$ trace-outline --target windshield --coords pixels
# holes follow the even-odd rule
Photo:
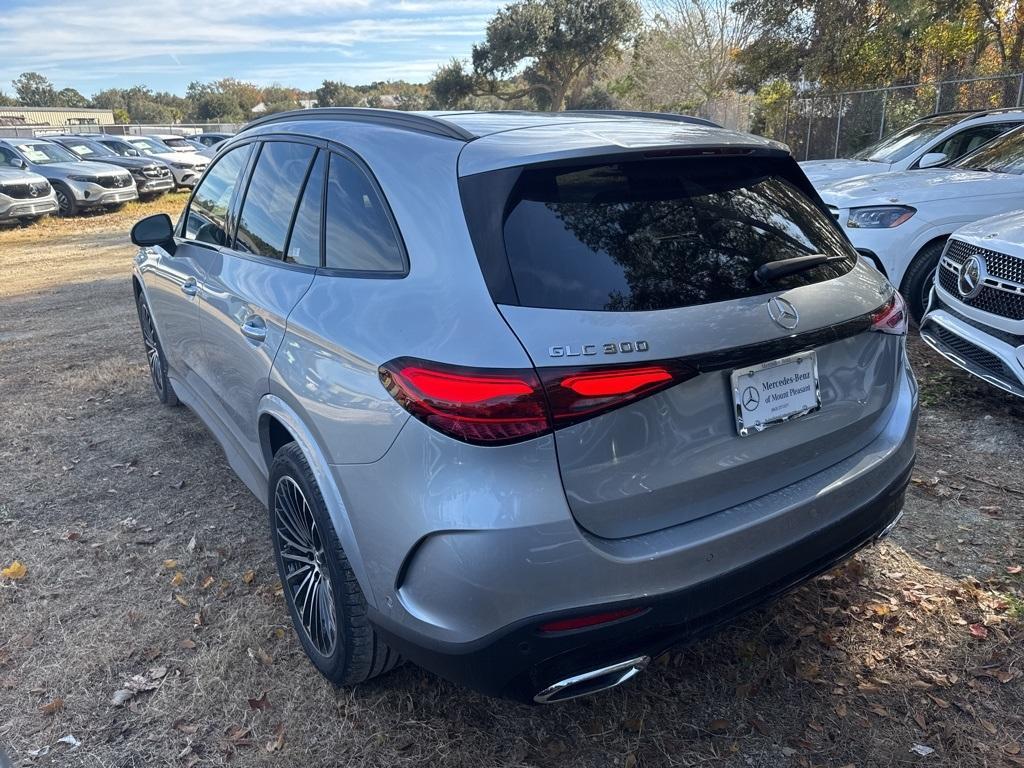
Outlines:
[[[886,137],[853,155],[853,159],[884,163],[893,163],[904,159],[927,144],[951,125],[959,120],[963,116],[955,115],[915,123]]]
[[[148,155],[159,154],[165,154],[172,151],[170,148],[158,141],[145,137],[135,137],[128,139],[129,143],[141,152]]]
[[[977,150],[952,163],[946,167],[1002,173],[1024,175],[1024,128],[1017,128],[993,140]]]
[[[522,306],[585,310],[624,311],[656,310],[731,300],[767,292],[752,276],[766,262],[816,254],[840,257],[835,261],[775,282],[770,290],[781,290],[837,277],[852,268],[857,256],[827,215],[786,177],[780,160],[718,159],[650,160],[569,167],[541,167],[524,169],[508,201],[503,237],[512,278]]]
[[[175,149],[181,149],[190,150],[194,148],[183,138],[173,137],[160,140],[166,145]]]
[[[86,140],[71,140],[61,144],[82,159],[93,159],[97,157],[117,157],[116,153],[110,150],[99,143]]]
[[[64,162],[78,162],[76,156],[58,144],[38,142],[14,145],[30,163],[42,165]]]

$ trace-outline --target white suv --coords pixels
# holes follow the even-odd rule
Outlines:
[[[863,176],[823,186],[819,192],[858,251],[873,262],[904,294],[915,319],[919,320],[924,312],[934,273],[947,238],[960,227],[991,215],[1020,209],[1024,203],[1024,130],[1023,126],[1001,136],[974,152],[942,168]]]
[[[921,335],[926,342],[947,358],[974,375],[1006,391],[1024,398],[1024,210],[980,220],[957,231],[949,239],[936,274],[930,305],[921,323]]]
[[[1024,124],[1024,109],[1014,108],[975,112],[955,112],[936,114],[921,119],[854,154],[851,159],[814,160],[801,163],[801,168],[816,187],[857,176],[934,167],[958,159],[1006,132]]]

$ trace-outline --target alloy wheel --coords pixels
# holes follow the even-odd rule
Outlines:
[[[286,575],[286,586],[306,637],[320,655],[331,657],[337,644],[338,628],[334,597],[323,542],[309,504],[299,485],[290,476],[284,476],[277,483],[274,496],[274,526]]]
[[[69,215],[70,211],[70,201],[66,193],[58,187],[54,191],[58,204],[60,215]]]
[[[142,299],[139,303],[139,311],[148,365],[150,370],[152,380],[158,394],[162,399],[164,396],[164,366],[157,340],[156,332],[148,304]]]

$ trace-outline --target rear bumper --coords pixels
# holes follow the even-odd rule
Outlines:
[[[498,479],[473,467],[469,454],[450,471],[437,460],[441,453],[409,434],[421,428],[412,422],[384,459],[357,471],[390,478],[388,487],[376,482],[373,495],[361,498],[352,482],[346,487],[350,509],[372,507],[382,526],[369,538],[360,529],[367,523],[354,517],[364,560],[371,564],[370,619],[405,656],[445,677],[493,695],[528,699],[552,682],[595,667],[653,653],[693,637],[816,574],[868,543],[898,515],[915,453],[918,390],[908,366],[903,368],[897,397],[880,434],[860,451],[804,480],[723,511],[664,530],[624,539],[601,539],[584,533],[568,515],[556,468],[548,479],[544,469],[552,459],[502,464],[505,493],[473,494]],[[417,487],[401,473],[431,468],[439,483],[418,497],[458,513],[408,549],[394,521],[410,516],[415,497],[402,497],[402,505],[388,501],[389,488]],[[602,627],[556,635],[538,633],[539,625],[557,619],[637,606],[648,609],[644,614]],[[511,526],[509,520],[533,515],[559,495],[564,521],[553,508],[550,520]],[[468,528],[466,509],[493,513],[489,527]],[[408,553],[400,567],[377,568],[400,553]]]
[[[584,608],[572,614],[596,613],[623,607],[643,607],[644,613],[593,629],[553,633],[539,633],[538,625],[566,616],[565,612],[532,617],[472,643],[460,644],[413,639],[379,612],[371,611],[371,620],[390,644],[416,663],[448,679],[466,685],[487,694],[529,701],[541,690],[566,677],[634,657],[654,656],[669,648],[698,638],[721,624],[831,568],[883,534],[900,515],[912,467],[911,462],[891,484],[866,503],[819,530],[779,550],[722,575],[655,598],[640,598]]]

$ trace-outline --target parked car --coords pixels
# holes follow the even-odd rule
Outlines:
[[[907,170],[915,170],[943,165],[975,150],[994,138],[1024,123],[1024,110],[1015,108],[980,111],[954,112],[931,115],[885,137],[854,155],[849,159],[802,161],[801,166],[815,187],[857,176]]]
[[[0,223],[14,221],[27,224],[58,211],[58,204],[53,189],[46,178],[38,174],[0,162]]]
[[[925,310],[935,271],[948,236],[963,225],[996,213],[1020,209],[1024,195],[1024,126],[999,137],[972,153],[942,168],[864,176],[823,186],[819,192],[857,249],[875,264],[904,293],[914,319],[920,320]]]
[[[191,140],[196,141],[202,144],[206,147],[214,147],[235,134],[223,132],[203,132],[205,133],[194,134],[188,137]]]
[[[100,162],[125,168],[132,175],[140,198],[149,199],[157,197],[174,188],[174,181],[170,168],[166,163],[151,157],[138,157],[122,156],[88,136],[68,135],[51,137],[51,139],[71,152],[80,160],[90,162]]]
[[[42,139],[0,139],[0,163],[29,170],[46,178],[52,187],[57,200],[59,215],[70,216],[84,210],[102,207],[108,210],[117,210],[127,202],[137,199],[138,193],[131,175],[122,168],[105,163],[83,162],[60,144]]]
[[[1020,397],[1024,397],[1024,210],[978,220],[956,231],[948,240],[935,276],[934,291],[929,308],[921,323],[921,336],[933,348],[960,367],[993,385]]]
[[[160,214],[135,225],[134,289],[153,383],[160,402],[189,404],[221,442],[233,469],[268,507],[271,536],[286,601],[303,648],[319,671],[336,684],[355,684],[392,668],[402,656],[484,692],[548,704],[611,687],[635,675],[655,655],[834,565],[889,531],[898,519],[915,452],[917,390],[905,353],[906,318],[901,297],[844,239],[785,146],[764,139],[675,119],[510,113],[423,114],[355,109],[324,109],[263,117],[225,143],[176,225]]]
[[[175,189],[193,188],[209,163],[209,159],[194,152],[180,152],[172,150],[156,140],[141,136],[119,136],[94,134],[95,140],[122,156],[135,157],[151,157],[162,161],[170,168],[175,184]]]
[[[184,136],[176,134],[146,134],[146,138],[156,141],[165,146],[171,151],[186,152],[193,152],[197,151],[197,147],[190,141],[191,137]]]

